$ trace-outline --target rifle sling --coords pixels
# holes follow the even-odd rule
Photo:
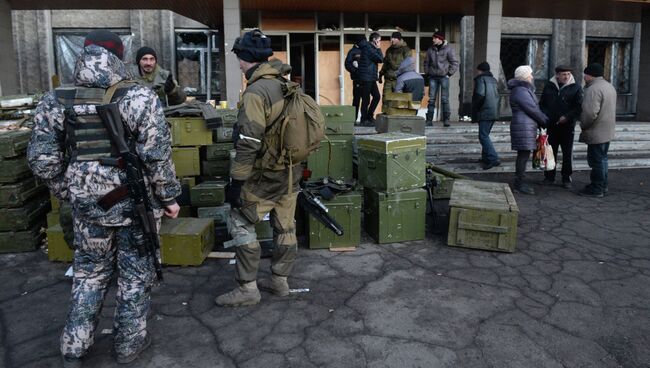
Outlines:
[[[112,207],[117,203],[129,197],[129,193],[127,185],[121,185],[106,194],[98,200],[97,204],[105,211],[109,210]]]

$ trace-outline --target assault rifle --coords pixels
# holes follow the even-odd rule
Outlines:
[[[158,279],[162,281],[162,271],[157,252],[160,247],[156,223],[143,174],[142,164],[139,157],[126,141],[125,128],[116,102],[97,106],[97,113],[101,118],[110,136],[111,140],[119,152],[127,176],[126,193],[133,203],[134,223],[141,228],[143,235],[143,241],[136,246],[140,257],[151,254]],[[107,204],[108,208],[117,202],[109,200]],[[124,192],[124,187],[118,187],[115,192]],[[114,198],[118,199],[122,193],[117,193]]]
[[[327,207],[313,194],[308,189],[301,189],[298,196],[298,204],[316,219],[339,236],[343,236],[343,228],[330,216],[329,216]]]

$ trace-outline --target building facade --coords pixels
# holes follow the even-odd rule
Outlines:
[[[138,48],[145,45],[157,49],[160,66],[172,71],[189,94],[202,98],[220,99],[225,95],[226,79],[239,77],[239,70],[227,70],[224,53],[229,47],[222,37],[223,29],[213,29],[190,19],[166,10],[13,10],[12,15],[13,39],[19,73],[18,82],[20,92],[31,93],[49,89],[57,83],[69,83],[72,62],[85,33],[94,28],[110,29],[120,34],[127,46],[125,62],[134,62],[133,56]],[[399,30],[419,61],[416,67],[421,72],[426,51],[430,45],[433,32],[443,30],[462,61],[460,71],[452,77],[450,96],[454,119],[469,114],[475,65],[482,60],[474,60],[474,16],[444,16],[420,14],[352,13],[342,12],[284,12],[240,10],[241,29],[260,28],[271,37],[276,56],[294,66],[291,78],[302,83],[304,89],[322,104],[351,104],[352,84],[342,64],[356,34],[379,32],[382,36],[382,50],[389,48],[391,32]],[[509,116],[505,83],[518,65],[529,64],[533,67],[538,91],[553,74],[554,65],[568,64],[574,67],[577,81],[582,79],[582,69],[590,62],[601,62],[605,67],[607,79],[615,85],[619,93],[618,113],[622,116],[631,116],[636,112],[641,30],[640,23],[547,19],[515,18],[503,17],[501,21],[501,47],[498,77],[502,94],[501,115]]]

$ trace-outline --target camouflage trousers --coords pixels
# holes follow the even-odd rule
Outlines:
[[[74,275],[70,310],[60,339],[62,355],[70,357],[82,357],[94,342],[94,333],[97,326],[105,295],[115,267],[118,270],[116,304],[113,327],[114,335],[114,350],[121,355],[132,354],[144,341],[146,334],[146,320],[150,306],[150,290],[155,278],[155,273],[152,256],[140,257],[135,245],[142,242],[142,231],[136,226],[110,227],[97,225],[74,217],[74,236],[75,248],[73,266]]]
[[[270,214],[270,222],[273,229],[274,247],[271,262],[271,270],[274,274],[288,277],[292,270],[297,251],[297,239],[295,233],[295,222],[294,218],[297,199],[297,193],[286,194],[277,201],[272,201],[261,199],[245,191],[242,193],[243,205],[240,209],[232,209],[229,221],[229,230],[236,248],[236,278],[240,284],[256,280],[260,261],[261,249],[256,237],[255,224],[262,220],[266,215]]]
[[[385,98],[386,95],[393,92],[395,87],[396,87],[396,79],[390,79],[384,78],[383,82],[382,105],[382,112],[386,112],[389,106],[388,107],[388,102]]]

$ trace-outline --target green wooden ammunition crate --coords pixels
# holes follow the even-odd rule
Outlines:
[[[234,149],[234,144],[230,142],[225,143],[218,143],[205,146],[204,150],[205,152],[204,159],[208,161],[219,161],[223,160],[230,161],[230,151]]]
[[[405,108],[401,108],[387,107],[385,111],[383,111],[384,113],[388,115],[405,116],[413,116],[417,115],[417,109]]]
[[[427,175],[427,180],[432,180],[432,191],[433,199],[450,199],[454,180],[459,179],[469,179],[464,176],[438,167],[427,163],[427,169],[431,169],[431,173]]]
[[[425,187],[426,146],[426,137],[402,133],[394,132],[368,136],[358,139],[358,177],[361,185],[379,191],[393,192]]]
[[[354,106],[342,105],[334,105],[332,106],[320,106],[321,111],[325,119],[326,128],[325,132],[327,136],[338,135],[350,135],[354,134],[354,122],[356,121],[355,110]]]
[[[35,224],[45,222],[46,218],[46,214],[50,209],[50,203],[46,195],[41,195],[28,202],[25,206],[17,208],[7,208],[0,211],[0,231],[20,231],[32,228]]]
[[[425,118],[418,116],[405,116],[393,115],[379,114],[376,119],[375,130],[380,133],[397,132],[420,135],[425,136]]]
[[[161,257],[162,263],[167,265],[196,266],[201,265],[214,245],[214,224],[212,219],[200,218],[180,218],[172,219],[164,218],[162,224],[160,232],[161,240]]]
[[[272,240],[273,238],[273,229],[270,223],[270,220],[266,219],[264,220],[259,222],[255,225],[255,229],[257,236],[257,240],[259,241]]]
[[[39,182],[33,177],[29,177],[19,182],[11,184],[4,184],[0,185],[0,208],[13,208],[22,206],[30,199],[39,194],[45,193],[47,190],[44,184]]]
[[[230,165],[230,159],[224,158],[223,160],[217,161],[209,161],[205,160],[201,162],[201,168],[202,175],[207,176],[229,177]]]
[[[172,146],[197,146],[212,144],[212,133],[206,126],[205,120],[200,117],[171,117],[167,119],[171,126],[171,130]]]
[[[176,171],[176,175],[179,177],[185,177],[198,176],[201,172],[199,151],[199,147],[172,147],[172,160],[174,163]]]
[[[450,210],[448,238],[447,244],[452,246],[507,252],[513,252],[516,246],[517,226],[519,209],[508,184],[465,180],[454,180],[452,194],[449,202]]]
[[[307,166],[312,173],[311,176],[314,180],[327,176],[331,177],[337,180],[351,180],[353,177],[353,158],[352,145],[353,135],[336,135],[334,136],[328,136],[327,140],[322,141],[319,149],[310,155],[307,162]]]
[[[427,193],[425,189],[416,189],[394,193],[378,192],[365,187],[364,192],[364,227],[367,233],[378,243],[391,243],[407,241],[421,240],[425,238],[426,209]]]
[[[18,231],[10,231],[0,232],[0,253],[9,253],[35,251],[41,244],[45,234],[41,232],[41,229],[45,227],[45,223],[43,221],[26,230]]]
[[[32,175],[25,156],[13,158],[0,158],[0,183],[6,184],[7,183],[14,183],[24,178]]]
[[[197,216],[200,218],[212,218],[217,226],[220,225],[226,225],[228,220],[230,216],[231,207],[229,203],[222,204],[224,205],[213,207],[203,207],[197,208]]]
[[[384,93],[383,99],[387,101],[412,101],[412,93],[406,93],[390,92],[385,94]]]
[[[220,127],[213,130],[212,134],[212,138],[213,142],[217,143],[232,142],[233,127],[231,126],[228,127],[226,126],[222,127]]]
[[[331,230],[310,215],[308,223],[309,249],[337,248],[344,247],[355,247],[360,244],[361,216],[362,197],[360,193],[352,192],[336,196],[336,197],[328,201],[321,198],[321,200],[328,209],[328,213],[343,229],[343,236],[338,236]]]
[[[20,156],[24,154],[31,136],[31,130],[20,129],[22,130],[6,130],[0,131],[0,156],[7,158],[12,157]]]
[[[200,184],[199,184],[190,189],[191,204],[195,207],[206,207],[219,206],[223,204],[225,199],[225,190],[226,182],[205,182]]]
[[[74,251],[69,247],[64,238],[64,234],[61,226],[58,224],[53,226],[48,227],[47,232],[48,258],[51,261],[68,262],[72,262],[73,258]]]

